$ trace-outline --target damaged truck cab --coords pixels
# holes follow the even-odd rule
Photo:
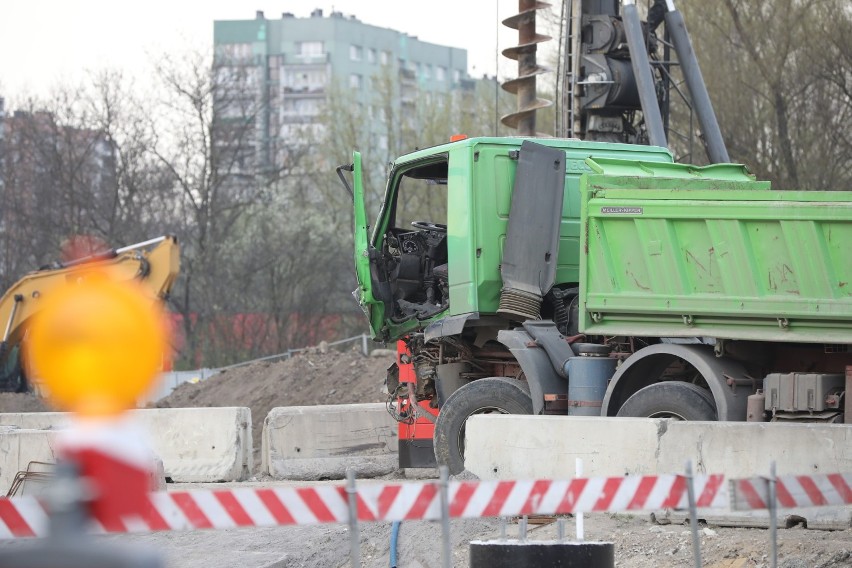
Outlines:
[[[447,464],[453,473],[463,469],[464,423],[470,415],[483,412],[666,417],[690,420],[802,420],[843,421],[847,371],[852,368],[852,284],[852,192],[775,192],[740,165],[688,166],[674,163],[668,150],[656,147],[559,139],[471,138],[411,153],[391,163],[384,199],[371,233],[365,210],[360,155],[354,155],[355,261],[358,284],[355,296],[369,319],[372,337],[381,342],[398,341],[399,358],[388,374],[389,408],[400,423],[400,466],[410,467]]]
[[[393,341],[437,321],[447,326],[446,317],[463,318],[496,313],[503,284],[500,271],[521,140],[512,138],[473,138],[422,150],[403,156],[391,164],[384,200],[371,234],[364,206],[360,156],[356,152],[354,164],[355,174],[356,265],[359,287],[355,295],[370,320],[371,336],[380,341]],[[667,150],[655,147],[558,140],[538,140],[540,145],[557,148],[566,155],[565,165],[564,200],[560,225],[558,255],[550,262],[556,269],[556,281],[577,285],[579,273],[580,203],[579,179],[582,173],[592,171],[584,161],[590,156],[621,157],[650,162],[672,162],[671,154]]]

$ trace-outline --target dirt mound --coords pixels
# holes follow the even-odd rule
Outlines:
[[[378,402],[386,401],[386,396],[381,391],[387,368],[393,361],[393,355],[364,357],[359,351],[339,351],[331,350],[326,353],[316,351],[306,352],[279,362],[259,362],[227,370],[196,384],[185,383],[174,390],[172,394],[156,403],[159,408],[245,406],[251,408],[254,446],[259,447],[263,420],[273,407]]]
[[[29,412],[43,412],[53,410],[39,397],[30,393],[10,393],[0,393],[0,413]]]

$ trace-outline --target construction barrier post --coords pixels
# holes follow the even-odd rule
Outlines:
[[[700,539],[698,533],[698,518],[692,469],[692,461],[688,460],[685,466],[686,472],[685,479],[687,487],[688,502],[690,514],[690,525],[692,536],[693,551],[695,566],[697,568],[701,568],[702,564],[701,558]]]
[[[576,540],[581,543],[584,539],[584,519],[583,512],[579,512],[576,516]],[[583,463],[582,458],[576,458],[575,465],[575,474],[576,478],[582,478],[583,472]]]
[[[353,568],[360,568],[360,539],[358,521],[357,490],[356,487],[355,470],[351,468],[346,471],[346,491],[348,499],[348,520],[350,536],[350,560]]]
[[[770,546],[771,560],[770,564],[771,568],[777,568],[777,488],[776,463],[773,459],[770,464],[770,475],[768,481],[768,505],[770,528]]]
[[[452,564],[452,554],[450,536],[449,494],[449,472],[447,466],[442,465],[439,469],[440,475],[440,498],[441,516],[442,538],[442,564],[443,568],[451,568]]]

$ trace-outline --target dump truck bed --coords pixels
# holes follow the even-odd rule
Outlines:
[[[615,336],[700,337],[837,344],[852,344],[852,191],[774,191],[767,182],[756,182],[742,166],[726,165],[698,168],[676,164],[645,164],[615,160],[588,160],[595,173],[585,175],[581,183],[581,329],[585,334]]]

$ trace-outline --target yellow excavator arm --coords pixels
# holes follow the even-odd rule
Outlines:
[[[11,286],[0,299],[0,327],[4,332],[0,342],[0,391],[14,391],[21,392],[27,389],[26,379],[21,369],[20,346],[26,335],[28,325],[32,317],[40,308],[43,298],[69,278],[80,274],[76,269],[85,262],[96,266],[117,281],[137,280],[151,292],[152,299],[166,300],[179,273],[179,247],[175,236],[164,236],[69,262],[53,264],[27,274]]]

